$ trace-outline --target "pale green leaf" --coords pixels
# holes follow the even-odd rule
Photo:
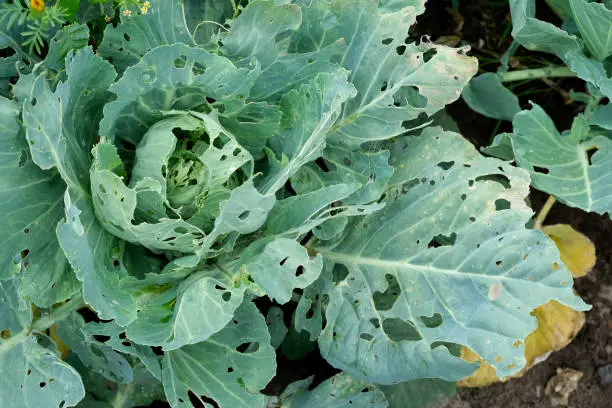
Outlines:
[[[511,120],[521,109],[519,105],[518,97],[511,92],[508,88],[504,87],[499,76],[493,73],[485,73],[472,79],[464,89],[462,93],[462,97],[471,109],[487,117],[495,119]]]
[[[462,88],[476,72],[477,66],[475,58],[467,57],[463,51],[424,42],[405,44],[409,29],[423,9],[423,1],[404,3],[387,2],[380,11],[376,2],[366,1],[335,0],[328,2],[318,1],[302,9],[303,23],[292,39],[289,52],[310,52],[318,50],[342,38],[346,41],[346,49],[339,61],[341,66],[350,71],[349,80],[357,90],[358,94],[344,105],[339,120],[330,131],[330,139],[347,144],[359,144],[368,141],[392,138],[405,132],[404,122],[415,119],[422,113],[431,115],[459,97]]]
[[[283,311],[278,307],[274,306],[269,308],[266,318],[266,322],[271,338],[270,343],[276,350],[281,345],[287,333],[288,329],[284,322],[284,317]]]
[[[31,306],[20,299],[17,290],[20,282],[16,279],[0,281],[0,345],[0,401],[9,401],[11,406],[27,408],[37,408],[49,406],[56,407],[62,405],[67,407],[76,405],[86,394],[80,377],[76,370],[61,360],[54,344],[47,348],[40,344],[37,336],[29,333],[32,320],[32,311]]]
[[[394,176],[387,194],[388,204],[383,210],[365,217],[348,231],[343,240],[326,244],[314,244],[311,249],[321,254],[325,261],[347,271],[347,278],[332,288],[326,312],[327,324],[318,340],[321,352],[331,364],[356,377],[382,384],[432,377],[453,381],[470,374],[476,368],[449,352],[450,343],[462,344],[475,351],[494,367],[500,377],[516,373],[526,364],[522,346],[515,347],[538,325],[530,310],[553,299],[579,310],[589,309],[571,290],[572,276],[561,262],[555,244],[539,231],[524,229],[533,214],[523,201],[529,190],[529,178],[525,172],[496,159],[483,158],[461,136],[429,127],[418,136],[408,136],[393,143],[390,163],[400,169],[402,163],[411,163]]]
[[[122,71],[135,64],[149,51],[159,46],[180,43],[190,45],[194,44],[193,37],[187,26],[184,1],[150,0],[151,6],[147,14],[120,15],[121,22],[116,27],[112,24],[108,24],[104,34],[104,39],[98,50],[99,54],[106,58],[112,58],[113,64],[118,70]]]
[[[280,404],[280,408],[308,408],[315,407],[338,408],[352,407],[359,408],[387,408],[388,404],[384,394],[378,389],[372,385],[353,378],[346,374],[337,374],[320,384],[315,388],[310,390],[315,376],[289,384],[283,393],[279,396]]]
[[[263,317],[251,301],[246,301],[237,311],[232,321],[221,331],[208,340],[165,353],[163,367],[163,381],[168,401],[175,408],[188,408],[192,407],[188,394],[189,390],[196,396],[204,399],[205,403],[209,399],[213,400],[219,408],[252,408],[264,406],[264,396],[258,392],[264,388],[274,375],[276,366],[274,348],[269,344],[270,337]]]
[[[593,56],[599,60],[603,60],[612,54],[612,10],[609,10],[604,4],[589,2],[585,0],[570,0],[569,3],[573,16],[573,20],[579,28],[581,36]]]
[[[453,396],[456,392],[456,384],[453,382],[448,382],[436,379],[425,379],[421,380],[416,380],[398,384],[385,386],[379,386],[384,394],[389,404],[389,408],[405,408],[407,401],[410,401],[410,408],[427,408],[440,407],[444,406],[445,402]]]
[[[294,289],[298,288],[302,289],[308,286],[318,278],[323,265],[322,258],[318,256],[311,257],[303,246],[293,239],[277,238],[265,245],[261,252],[246,262],[243,266],[245,272],[251,276],[270,298],[281,304],[287,303],[291,299],[291,295]]]
[[[526,110],[518,114],[513,121],[514,130],[510,137],[517,164],[530,172],[533,186],[554,196],[567,205],[602,214],[612,211],[612,197],[609,178],[612,168],[609,163],[612,152],[612,142],[605,136],[590,136],[589,127],[584,116],[580,115],[575,118],[571,130],[562,134],[558,132],[553,122],[540,106],[534,105],[531,110]]]

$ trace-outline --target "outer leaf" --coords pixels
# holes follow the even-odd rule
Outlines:
[[[589,137],[589,127],[582,115],[576,117],[569,133],[562,135],[557,131],[553,122],[537,104],[530,109],[517,114],[513,123],[514,131],[511,136],[513,149],[517,164],[530,172],[533,186],[554,196],[567,205],[602,214],[612,210],[612,194],[609,188],[608,176],[612,171],[610,164],[610,156],[612,152],[612,142],[604,136]]]
[[[244,269],[271,299],[281,304],[287,303],[291,298],[292,293],[295,288],[305,288],[317,279],[323,266],[322,257],[316,256],[311,258],[306,249],[293,239],[281,238],[276,238],[265,246],[261,253],[252,258],[244,265]]]
[[[212,399],[219,408],[251,408],[264,406],[264,396],[258,393],[273,377],[276,366],[274,349],[269,343],[270,337],[264,320],[252,303],[248,300],[237,311],[233,321],[224,329],[209,340],[165,353],[163,368],[163,381],[168,401],[174,407],[181,408],[192,407],[188,394],[190,390],[197,396],[201,396],[207,404],[207,399]],[[245,343],[251,344],[244,350]]]
[[[323,327],[323,321],[324,309],[327,305],[327,301],[329,298],[329,293],[334,283],[330,264],[324,266],[322,271],[318,279],[304,290],[303,294],[298,303],[294,316],[294,324],[296,331],[301,332],[306,331],[310,333],[309,340],[314,342],[319,336]]]
[[[444,402],[456,393],[456,384],[453,382],[447,382],[435,379],[425,379],[423,380],[418,380],[387,386],[381,386],[380,388],[385,395],[389,404],[389,408],[405,408],[406,401],[410,401],[410,408],[428,408],[440,406],[444,406]]]
[[[292,39],[290,52],[312,52],[343,38],[347,41],[347,47],[339,63],[351,72],[348,79],[358,91],[357,96],[344,105],[339,122],[329,131],[332,140],[347,144],[360,144],[367,141],[387,139],[400,135],[406,131],[402,124],[424,113],[431,115],[459,97],[462,88],[475,73],[477,68],[476,60],[457,50],[425,43],[418,45],[405,43],[406,36],[417,15],[423,11],[423,1],[405,2],[388,2],[384,10],[379,10],[376,2],[365,0],[357,1],[334,0],[313,2],[312,6],[302,8],[303,23]],[[432,53],[436,54],[430,60],[425,61]]]
[[[65,186],[56,172],[42,172],[31,160],[28,149],[18,124],[19,110],[16,104],[0,97],[0,143],[3,147],[0,162],[2,185],[0,189],[0,202],[4,209],[0,222],[0,231],[3,236],[0,271],[0,278],[7,278],[20,269],[20,251],[28,251],[23,261],[26,266],[23,276],[21,294],[40,306],[48,306],[69,297],[80,288],[57,241],[49,238],[48,231],[53,230],[62,216],[61,197]]]
[[[448,352],[449,343],[460,343],[475,351],[496,368],[498,375],[513,374],[525,364],[522,347],[515,346],[537,327],[530,310],[552,299],[581,310],[589,309],[571,290],[572,276],[561,263],[555,246],[540,231],[526,230],[524,226],[533,214],[523,201],[528,191],[529,180],[525,173],[498,160],[482,158],[460,135],[429,128],[419,136],[403,138],[394,144],[390,162],[398,169],[392,180],[387,196],[396,199],[381,211],[365,217],[347,233],[345,239],[325,247],[317,245],[313,247],[326,261],[349,271],[343,283],[333,286],[326,312],[327,324],[318,340],[321,351],[330,363],[354,376],[385,384],[420,378],[435,377],[452,381],[470,374],[474,368]]]
[[[106,378],[114,382],[127,384],[132,382],[133,378],[133,372],[129,363],[122,355],[111,348],[96,341],[93,336],[87,334],[84,330],[85,323],[83,318],[77,314],[73,314],[70,318],[65,320],[59,325],[58,334],[62,340],[68,347],[72,353],[75,353],[83,364],[90,369],[102,375]]]
[[[608,76],[602,63],[585,56],[583,51],[584,45],[580,39],[547,22],[535,19],[535,0],[510,0],[513,25],[512,35],[520,44],[529,49],[553,53],[563,60],[580,78],[591,83],[600,89],[605,96],[612,96],[612,80]]]
[[[245,288],[234,288],[232,282],[220,270],[213,268],[199,272],[181,283],[184,278],[196,268],[198,261],[197,257],[191,256],[178,259],[168,264],[161,274],[147,274],[142,281],[131,278],[125,280],[122,285],[134,294],[138,309],[138,317],[126,330],[127,337],[139,344],[160,346],[167,350],[173,350],[187,344],[197,343],[206,339],[218,332],[229,322],[242,301]]]
[[[612,37],[609,32],[612,32],[612,11],[607,8],[604,4],[588,2],[585,0],[570,0],[569,3],[573,16],[573,20],[579,28],[582,37],[592,54],[599,60],[603,60],[612,54]]]
[[[55,168],[69,187],[64,196],[65,221],[58,224],[56,231],[61,246],[79,280],[83,282],[84,297],[87,303],[93,306],[103,319],[117,318],[119,324],[125,324],[135,318],[133,299],[119,289],[119,277],[126,273],[120,266],[117,241],[105,231],[95,218],[89,190],[88,170],[91,162],[89,151],[96,135],[102,107],[111,95],[106,91],[116,74],[111,65],[94,55],[90,47],[68,55],[66,66],[67,80],[58,84],[55,92],[51,92],[43,76],[36,78],[31,93],[24,101],[23,114],[26,133],[34,163],[46,170]]]
[[[515,115],[521,110],[517,96],[513,94],[510,90],[504,87],[498,75],[491,73],[485,73],[472,79],[462,92],[462,97],[470,107],[477,112],[485,116],[490,118],[507,120],[511,121]]]
[[[288,331],[288,329],[284,322],[283,317],[283,311],[278,307],[273,306],[269,308],[268,313],[266,317],[266,322],[271,338],[270,342],[272,346],[276,349],[281,345]]]
[[[362,408],[387,408],[388,404],[384,394],[378,389],[371,385],[359,380],[354,379],[346,374],[339,374],[328,379],[309,392],[309,388],[312,384],[314,376],[307,379],[298,381],[288,385],[286,389],[280,396],[281,408],[303,408],[318,407],[341,408],[350,406]]]
[[[43,347],[38,343],[36,335],[28,335],[32,319],[32,311],[30,306],[22,302],[17,293],[19,283],[17,279],[0,281],[0,344],[0,401],[9,403],[13,406],[28,408],[37,408],[47,406],[74,406],[84,397],[85,391],[79,374],[71,367],[60,359],[58,351]]]
[[[149,51],[159,46],[181,43],[189,45],[195,44],[192,35],[187,26],[183,1],[150,0],[151,6],[147,14],[125,16],[121,14],[121,22],[115,27],[111,24],[107,25],[104,35],[104,39],[98,51],[100,55],[106,58],[112,58],[114,66],[122,71],[135,64]]]

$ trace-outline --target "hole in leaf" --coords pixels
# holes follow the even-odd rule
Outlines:
[[[370,318],[370,322],[376,329],[380,328],[380,323],[378,319],[376,318],[372,318],[371,320]]]
[[[39,385],[40,388],[43,388],[47,385],[46,382],[40,382]]]
[[[195,62],[192,68],[192,73],[197,76],[200,75],[204,74],[206,70],[206,66],[198,62]]]
[[[236,347],[236,351],[240,352],[238,353],[248,354],[257,352],[259,349],[259,343],[257,342],[246,342],[248,343],[243,343],[240,345]]]
[[[295,276],[297,277],[301,276],[304,272],[304,269],[302,265],[301,265],[296,269]]]
[[[406,49],[406,47],[405,45],[401,45],[397,47],[396,48],[396,53],[401,56],[402,55],[403,55]]]
[[[441,325],[443,321],[442,317],[439,313],[435,313],[434,315],[430,317],[424,316],[420,316],[420,318],[424,325],[429,328],[433,328],[437,327]]]
[[[587,158],[589,165],[593,165],[592,158],[595,153],[599,150],[598,147],[592,147],[587,150],[586,151]]]
[[[380,91],[381,89],[381,93],[382,92],[386,91],[388,86],[388,83],[385,81],[381,87]]]
[[[437,50],[433,48],[423,53],[423,59],[425,63],[426,63],[432,59],[437,53]]]
[[[129,42],[131,39],[131,37],[126,33],[124,33],[123,36],[125,40],[125,41]]]
[[[548,169],[544,167],[537,166],[533,166],[534,170],[536,173],[545,174],[549,174],[549,169]]]
[[[430,248],[435,248],[443,246],[451,246],[455,244],[456,240],[457,234],[453,232],[450,236],[446,236],[442,234],[436,236],[432,238],[427,247]]]
[[[0,332],[0,338],[5,339],[5,340],[11,337],[12,336],[11,331],[10,329],[2,329]]]
[[[342,264],[335,264],[332,270],[332,278],[335,283],[337,283],[342,281],[348,276],[349,272],[346,266]]]
[[[175,67],[181,69],[185,67],[186,66],[187,58],[185,55],[181,55],[179,58],[175,59],[173,63]]]
[[[395,276],[386,273],[385,278],[387,282],[387,286],[386,290],[382,293],[378,291],[374,293],[373,298],[372,297],[376,310],[385,311],[391,309],[399,297],[400,293],[400,289],[399,284]]]
[[[361,335],[360,333],[360,338],[366,340],[366,341],[370,341],[374,339],[374,336],[368,333],[362,333]]]
[[[384,45],[388,45],[392,43],[393,42],[393,38],[386,38],[382,40],[382,44]]]
[[[504,175],[495,174],[491,174],[491,175],[480,176],[475,179],[476,182],[489,181],[495,182],[501,184],[505,189],[509,189],[510,187],[510,182],[509,178]]]
[[[501,268],[503,266],[503,262],[502,260],[498,260],[497,262],[496,260],[496,265]]]
[[[315,160],[315,164],[324,172],[326,173],[329,172],[329,168],[327,164],[323,158],[319,158]]]
[[[423,339],[412,322],[407,321],[397,318],[389,318],[384,320],[382,326],[383,330],[387,335],[391,341],[397,342],[405,340],[412,341],[417,341]]]
[[[439,167],[443,169],[444,170],[448,170],[456,163],[453,161],[449,161],[447,162],[440,162],[436,165]]]
[[[283,266],[286,262],[288,259],[288,257],[286,257],[282,259],[279,263],[280,266]]]
[[[241,220],[246,220],[249,216],[250,212],[251,211],[247,210],[243,212],[237,217]]]
[[[235,370],[231,367],[228,367],[227,370],[228,373],[230,373],[234,371]]]
[[[112,337],[105,335],[94,334],[93,337],[95,340],[101,343],[104,343],[108,341]]]
[[[131,342],[127,341],[123,341],[121,344],[126,347],[130,347],[132,345]]]
[[[496,211],[506,210],[511,208],[511,204],[508,200],[502,199],[498,199],[495,201],[495,205]]]
[[[188,230],[184,227],[180,226],[175,228],[174,231],[175,232],[179,234],[184,234],[188,233]]]
[[[222,295],[222,299],[227,302],[231,300],[231,292],[226,292]]]

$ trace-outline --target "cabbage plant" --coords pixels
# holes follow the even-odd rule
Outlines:
[[[0,282],[0,401],[16,407],[133,407],[164,399],[173,407],[242,407],[387,406],[386,397],[376,385],[391,385],[427,377],[455,381],[470,375],[479,365],[460,359],[460,346],[468,347],[493,366],[500,378],[518,372],[525,364],[522,341],[537,327],[531,310],[553,299],[581,311],[589,308],[572,291],[572,279],[555,246],[542,232],[525,228],[533,213],[523,201],[529,192],[530,174],[499,159],[482,157],[461,135],[431,124],[432,115],[457,98],[478,67],[466,48],[452,48],[408,37],[408,30],[425,8],[425,0],[294,0],[255,0],[240,8],[228,1],[152,0],[146,13],[119,13],[93,47],[80,39],[88,26],[76,24],[62,28],[63,41],[50,41],[47,59],[21,70],[12,87],[11,98],[0,98],[0,201],[3,207]],[[292,383],[275,401],[261,393],[276,373],[276,353],[290,342],[299,348],[316,342],[323,358],[343,372],[310,390],[311,379]]]

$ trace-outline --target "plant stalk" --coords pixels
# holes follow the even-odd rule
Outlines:
[[[513,82],[533,79],[550,78],[557,77],[555,78],[576,77],[576,73],[572,71],[567,67],[550,67],[520,70],[512,71],[500,74],[502,82]]]
[[[540,230],[549,212],[556,201],[556,199],[554,196],[550,195],[545,203],[536,217],[536,218],[533,225],[533,229],[537,229]]]

